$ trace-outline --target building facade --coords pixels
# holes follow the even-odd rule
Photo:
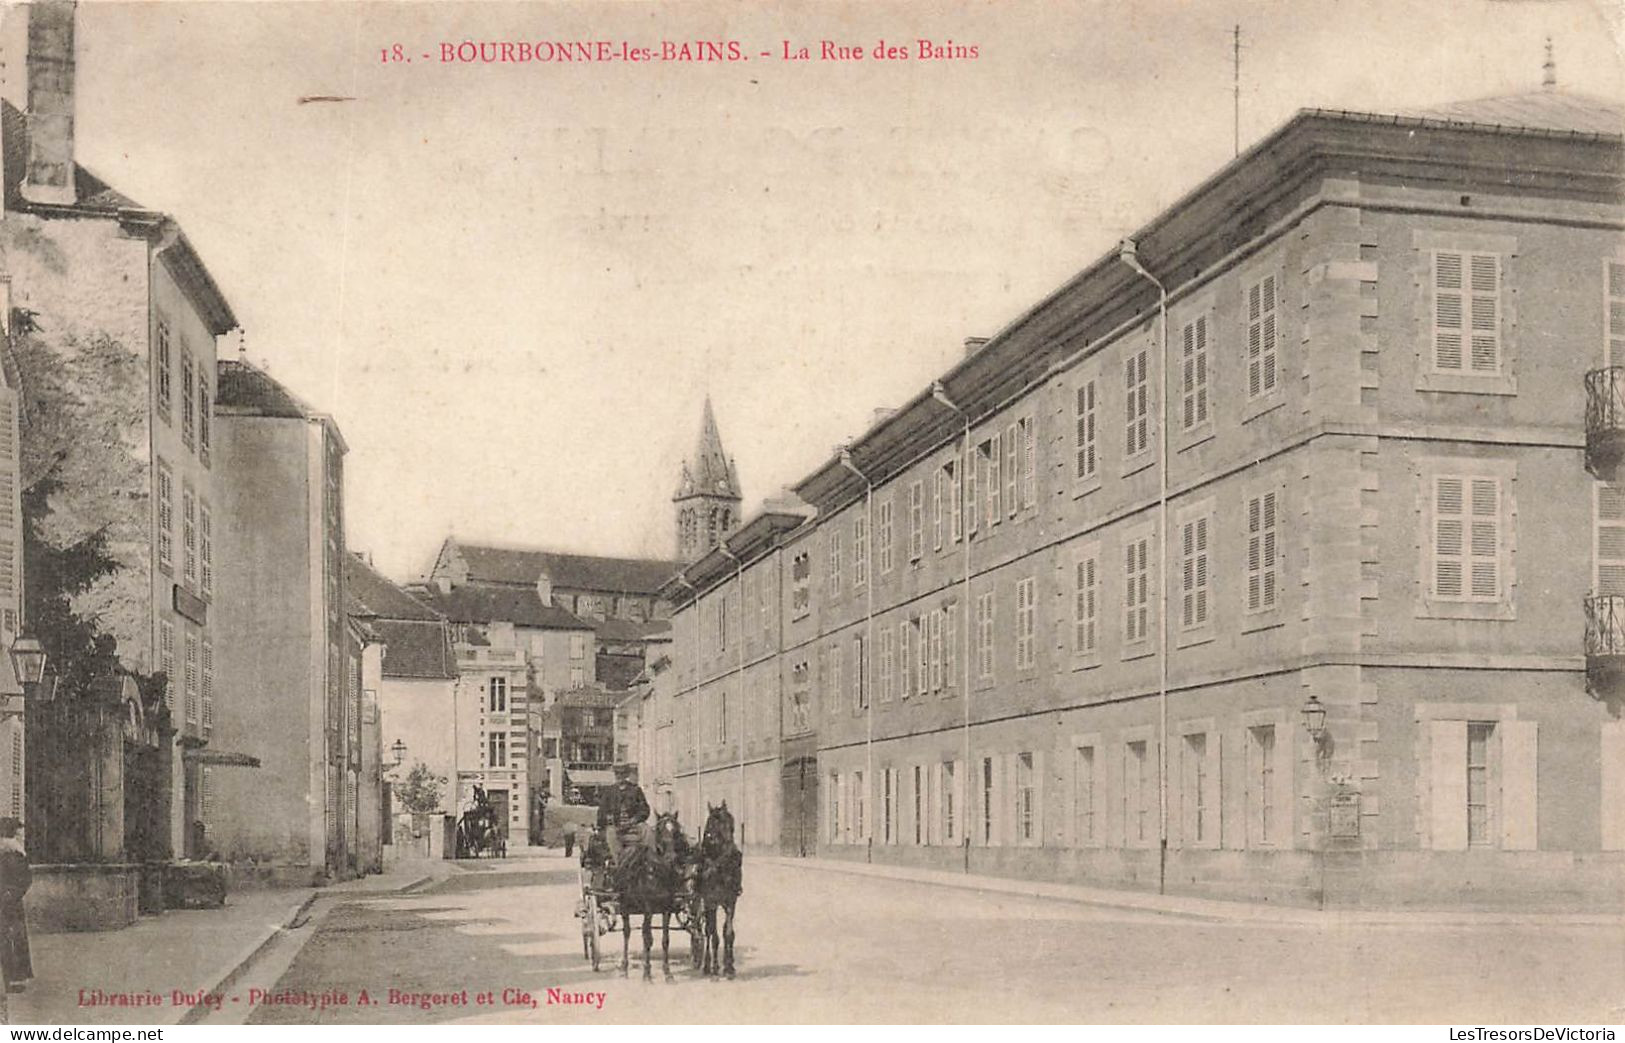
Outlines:
[[[775,551],[786,614],[777,674],[784,687],[781,768],[814,752],[817,833],[820,854],[1034,878],[1320,904],[1617,904],[1625,890],[1625,737],[1619,718],[1614,485],[1606,438],[1620,417],[1611,351],[1621,338],[1622,113],[1612,104],[1549,90],[1406,115],[1304,111],[1007,327],[794,488],[818,513]],[[705,628],[722,588],[702,591],[674,617],[677,671],[715,671],[723,639]]]

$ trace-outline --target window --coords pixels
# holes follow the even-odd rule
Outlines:
[[[1127,743],[1124,761],[1124,813],[1125,841],[1134,845],[1152,840],[1154,831],[1151,825],[1150,804],[1155,792],[1155,785],[1151,777],[1152,765],[1148,756],[1148,743],[1142,740]]]
[[[198,529],[200,572],[200,594],[206,600],[212,598],[213,589],[212,532],[212,513],[208,505],[200,500],[198,507]]]
[[[1075,565],[1074,610],[1074,652],[1080,655],[1089,655],[1098,652],[1098,619],[1099,597],[1098,548],[1093,546],[1078,555]]]
[[[1477,375],[1498,375],[1500,370],[1500,256],[1495,254],[1436,251],[1433,255],[1434,318],[1433,325],[1433,364],[1435,372]]]
[[[195,425],[195,404],[193,398],[193,361],[190,349],[183,345],[180,353],[181,381],[179,392],[181,400],[182,430],[182,442],[189,449],[193,448]]]
[[[1277,319],[1278,289],[1276,276],[1272,274],[1249,286],[1246,292],[1248,399],[1252,400],[1268,395],[1276,390],[1278,382],[1278,342]]]
[[[507,732],[498,730],[489,733],[488,750],[488,767],[495,768],[507,767]]]
[[[860,711],[867,709],[869,702],[869,696],[867,678],[867,651],[864,637],[860,635],[853,638],[852,677],[853,710]]]
[[[943,689],[945,695],[957,684],[959,676],[958,651],[959,625],[957,621],[958,609],[957,603],[950,603],[945,610],[943,623],[944,637],[943,662],[944,666]]]
[[[197,549],[197,503],[195,493],[189,488],[183,487],[182,504],[183,583],[191,590],[196,590],[198,577]]]
[[[947,476],[945,471],[938,469],[934,474],[932,494],[931,523],[934,549],[941,550],[944,543],[944,520],[943,513]]]
[[[200,457],[207,463],[211,440],[210,424],[211,418],[211,399],[209,385],[200,367],[197,378],[197,425],[198,445]]]
[[[944,761],[941,765],[941,798],[940,803],[943,837],[946,842],[952,843],[958,841],[956,815],[957,808],[956,793],[957,781],[956,777],[957,761]]]
[[[173,569],[173,476],[169,465],[160,458],[156,470],[157,494],[157,556],[159,569],[166,574],[171,574]]]
[[[941,691],[943,687],[943,612],[935,609],[925,617],[927,628],[927,642],[929,649],[929,690],[934,691]]]
[[[868,792],[866,786],[865,773],[861,771],[854,771],[851,776],[852,780],[852,791],[854,795],[853,808],[853,838],[861,839],[867,837],[868,805]]]
[[[488,685],[489,699],[489,712],[496,713],[506,713],[508,708],[507,689],[507,678],[500,676],[494,676],[489,679]]]
[[[572,689],[578,689],[585,686],[584,667],[572,666],[569,672],[569,684]]]
[[[1017,753],[1015,765],[1015,821],[1018,842],[1031,843],[1039,840],[1039,829],[1035,763],[1035,755],[1030,752]]]
[[[810,706],[810,675],[809,664],[804,660],[792,666],[792,686],[790,694],[789,730],[793,733],[805,732],[810,726],[811,719]]]
[[[842,841],[841,791],[842,775],[830,771],[827,782],[829,801],[827,810],[828,840],[832,843],[838,843]]]
[[[802,550],[793,555],[791,562],[792,592],[791,605],[791,615],[793,620],[798,620],[810,614],[811,566],[810,551]]]
[[[923,482],[915,481],[909,486],[909,522],[908,555],[911,562],[918,561],[923,553],[924,509],[923,500]]]
[[[841,534],[838,528],[832,527],[828,532],[828,574],[827,578],[829,594],[832,598],[840,596],[842,577],[842,543]]]
[[[1430,780],[1428,787],[1430,806],[1426,820],[1431,829],[1430,848],[1441,850],[1464,850],[1482,848],[1531,851],[1537,847],[1537,795],[1538,723],[1516,720],[1509,709],[1486,704],[1483,720],[1431,720],[1427,722],[1428,762],[1421,767]]]
[[[1606,314],[1605,318],[1606,340],[1604,364],[1612,367],[1625,366],[1625,261],[1609,261],[1606,265]]]
[[[1095,806],[1096,785],[1095,768],[1095,748],[1091,746],[1079,746],[1074,751],[1074,788],[1073,799],[1075,840],[1080,845],[1089,845],[1097,841]]]
[[[868,576],[869,556],[867,525],[867,516],[859,515],[853,520],[853,589],[860,589],[866,585]]]
[[[1004,508],[1010,517],[1015,517],[1018,511],[1021,480],[1021,465],[1024,458],[1021,452],[1020,435],[1017,423],[1012,423],[1006,428],[1004,442]]]
[[[997,804],[995,790],[995,760],[991,757],[983,757],[981,763],[982,840],[984,844],[992,844],[996,833],[995,828]]]
[[[1492,843],[1490,832],[1489,749],[1494,723],[1472,722],[1467,725],[1466,763],[1467,781],[1467,838],[1469,846],[1486,846]]]
[[[888,497],[877,505],[876,537],[878,542],[878,561],[880,574],[885,575],[891,572],[893,564],[893,501]]]
[[[1247,499],[1247,573],[1246,604],[1248,613],[1273,610],[1277,605],[1279,581],[1278,577],[1277,492],[1271,491]]]
[[[1075,477],[1080,480],[1095,478],[1097,471],[1097,422],[1096,381],[1092,379],[1080,384],[1076,389],[1075,406]]]
[[[1432,596],[1438,600],[1495,602],[1501,599],[1499,536],[1500,518],[1500,482],[1494,477],[1438,476],[1434,478],[1434,558]]]
[[[898,625],[898,672],[897,676],[899,695],[900,699],[908,699],[912,693],[911,672],[913,657],[910,640],[915,627],[909,620],[901,620]]]
[[[1273,725],[1250,727],[1248,735],[1252,751],[1251,782],[1249,794],[1254,806],[1252,816],[1255,842],[1272,843],[1278,830],[1277,821],[1280,811],[1276,805],[1277,767],[1276,750],[1276,731]]]
[[[179,687],[175,659],[175,630],[173,624],[167,621],[161,621],[159,625],[159,668],[166,676],[165,704],[173,716],[176,702],[176,692]]]
[[[898,777],[895,770],[891,768],[884,768],[883,773],[882,802],[882,841],[886,844],[896,843],[895,815]]]
[[[1216,781],[1209,759],[1208,739],[1206,733],[1192,733],[1184,736],[1184,774],[1185,836],[1193,845],[1207,845],[1215,838],[1216,812]]]
[[[1036,429],[1034,417],[1024,417],[1019,422],[1022,458],[1022,485],[1021,501],[1024,508],[1036,507],[1037,488]]]
[[[1002,512],[1001,455],[1002,438],[996,433],[981,445],[985,456],[985,473],[984,490],[985,494],[986,522],[989,527],[999,523]]]
[[[978,473],[985,463],[980,448],[971,451],[963,463],[964,485],[963,507],[965,528],[968,535],[974,535],[978,530],[981,508],[978,496]]]
[[[880,652],[878,666],[879,698],[881,703],[888,703],[892,700],[895,647],[895,634],[888,626],[880,629]]]
[[[915,691],[917,695],[926,695],[929,689],[929,663],[928,626],[925,616],[910,622],[911,639],[914,655],[914,671]]]
[[[1148,351],[1142,349],[1125,360],[1125,457],[1132,457],[1149,450],[1149,404]]]
[[[199,640],[195,634],[187,633],[185,637],[184,687],[185,703],[185,720],[189,723],[197,723],[199,719],[200,672]]]
[[[946,508],[949,518],[949,537],[954,542],[959,542],[963,537],[964,514],[961,508],[960,466],[957,458],[947,462],[944,466],[944,473],[946,477]]]
[[[1208,543],[1209,517],[1202,516],[1181,523],[1181,628],[1188,631],[1202,628],[1209,622],[1209,558]]]
[[[843,661],[843,648],[837,643],[828,648],[829,708],[828,712],[830,716],[836,715],[844,702],[844,686],[846,678]]]
[[[570,636],[570,658],[573,660],[581,660],[585,658],[586,638],[584,634],[577,633]]]
[[[978,677],[990,682],[994,676],[994,594],[990,591],[980,595],[977,602],[977,648]]]
[[[712,736],[712,743],[719,746],[728,743],[729,727],[729,694],[727,690],[719,688],[713,691],[712,710],[713,721]]]
[[[1035,617],[1036,611],[1035,578],[1027,577],[1016,583],[1016,669],[1031,669],[1035,664]]]
[[[1192,431],[1209,420],[1209,379],[1208,322],[1205,314],[1185,325],[1182,332],[1181,357],[1181,425],[1183,430]]]
[[[1596,483],[1594,513],[1596,526],[1593,585],[1593,592],[1598,595],[1625,595],[1625,485]]]
[[[155,358],[158,414],[167,424],[170,420],[172,401],[172,356],[169,330],[167,324],[160,322],[157,327]]]
[[[1146,641],[1149,637],[1149,583],[1148,536],[1129,539],[1125,544],[1124,560],[1125,574],[1124,603],[1124,643],[1131,644]]]

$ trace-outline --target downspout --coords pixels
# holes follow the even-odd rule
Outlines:
[[[740,627],[738,636],[736,676],[739,684],[740,700],[739,756],[738,765],[740,788],[740,805],[738,819],[740,845],[745,844],[746,818],[746,729],[748,725],[748,699],[745,694],[744,676],[746,635],[742,561],[728,549],[725,541],[718,543],[718,548],[736,567],[736,587],[739,597],[739,615]],[[726,709],[726,690],[723,691],[724,721]],[[725,609],[724,628],[727,623]]]
[[[964,568],[962,580],[963,613],[965,624],[965,639],[961,647],[963,724],[962,728],[963,758],[960,776],[954,784],[969,783],[966,777],[972,768],[970,754],[971,642],[972,612],[970,583],[972,570],[971,547],[971,530],[963,516],[959,519],[964,546]],[[962,512],[970,505],[963,504],[963,491],[966,487],[967,470],[971,465],[971,417],[949,397],[941,380],[932,385],[932,395],[935,400],[959,414],[963,422],[963,446],[957,466],[959,473],[960,502],[954,508]],[[968,809],[960,806],[957,810],[960,819],[963,855],[963,871],[968,874],[970,870],[970,838]],[[970,793],[970,785],[962,785],[962,792]]]
[[[1119,257],[1129,268],[1155,285],[1159,294],[1160,359],[1159,364],[1159,443],[1157,467],[1159,482],[1158,502],[1159,586],[1159,683],[1158,687],[1159,737],[1158,760],[1159,813],[1159,893],[1165,893],[1169,833],[1168,826],[1168,718],[1169,664],[1167,547],[1169,542],[1168,515],[1169,482],[1168,465],[1169,373],[1167,311],[1167,289],[1139,261],[1134,239],[1124,239],[1120,245]]]
[[[699,639],[700,617],[699,591],[686,578],[682,571],[675,576],[676,582],[689,589],[693,596],[692,604],[694,613],[693,648],[694,671],[689,713],[691,721],[690,733],[694,744],[694,773],[696,789],[696,817],[703,812],[703,783],[701,779],[701,746],[698,715],[700,672],[700,644]]]
[[[865,635],[859,682],[866,726],[866,756],[865,787],[873,784],[873,694],[870,687],[870,660],[873,654],[873,599],[874,579],[870,549],[873,544],[873,482],[853,464],[850,446],[843,446],[839,455],[840,463],[859,477],[866,485],[864,544],[862,551],[865,568]],[[866,845],[866,861],[872,861],[872,829]],[[866,830],[869,824],[867,814],[864,823]]]

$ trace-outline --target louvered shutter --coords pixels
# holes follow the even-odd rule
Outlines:
[[[1606,264],[1606,308],[1607,350],[1605,364],[1609,366],[1625,366],[1625,262],[1611,261]]]
[[[1005,484],[1004,495],[1004,508],[1009,517],[1015,517],[1019,507],[1019,488],[1021,480],[1021,463],[1023,456],[1016,423],[1010,423],[1006,429],[1004,439],[1005,462],[1004,475]]]
[[[1509,850],[1533,850],[1537,848],[1538,804],[1538,724],[1532,721],[1506,721],[1496,725],[1501,737],[1501,814],[1502,848]]]
[[[1430,756],[1430,802],[1431,848],[1437,850],[1466,850],[1468,841],[1467,784],[1467,725],[1465,721],[1436,720],[1429,722]]]
[[[1594,566],[1594,592],[1599,595],[1625,595],[1625,485],[1599,483],[1596,487],[1595,510],[1596,534],[1596,548]]]
[[[1434,595],[1441,598],[1460,599],[1464,593],[1464,479],[1453,477],[1435,478],[1434,489],[1435,530]]]
[[[1437,252],[1434,256],[1434,368],[1443,372],[1459,372],[1463,370],[1464,304],[1463,257],[1460,253]]]
[[[1022,420],[1023,434],[1022,450],[1023,456],[1022,481],[1022,505],[1029,508],[1036,505],[1037,466],[1036,453],[1036,417],[1029,417]]]
[[[1253,399],[1275,390],[1277,382],[1277,329],[1276,322],[1277,282],[1273,274],[1248,287],[1246,306],[1248,322],[1247,356],[1248,396]]]
[[[20,500],[21,475],[20,464],[19,401],[17,391],[0,386],[0,629],[8,643],[20,630],[22,590],[22,518]]]
[[[1493,374],[1500,370],[1500,257],[1492,254],[1472,254],[1470,261],[1469,281],[1470,297],[1471,348],[1470,367],[1474,374]]]
[[[987,509],[987,522],[990,526],[998,522],[1002,512],[1002,483],[1001,479],[1002,469],[1002,442],[1000,433],[996,432],[992,435],[989,445],[988,469],[986,495]]]
[[[1095,447],[1096,442],[1095,431],[1096,418],[1095,401],[1096,382],[1091,380],[1079,385],[1076,391],[1075,413],[1076,417],[1076,477],[1081,479],[1093,476],[1096,470]]]
[[[1473,601],[1494,601],[1500,597],[1499,566],[1499,523],[1500,515],[1499,480],[1491,478],[1473,478],[1470,483],[1471,491],[1471,513],[1469,550],[1470,562],[1470,591]]]
[[[1045,842],[1045,828],[1046,818],[1045,814],[1046,786],[1046,758],[1044,750],[1035,750],[1033,754],[1033,796],[1032,833],[1033,843],[1042,846]]]

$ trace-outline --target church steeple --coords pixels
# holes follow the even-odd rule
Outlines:
[[[677,557],[684,562],[696,561],[731,531],[739,522],[742,496],[734,461],[725,453],[709,396],[704,403],[700,433],[693,457],[683,464],[676,494]]]

